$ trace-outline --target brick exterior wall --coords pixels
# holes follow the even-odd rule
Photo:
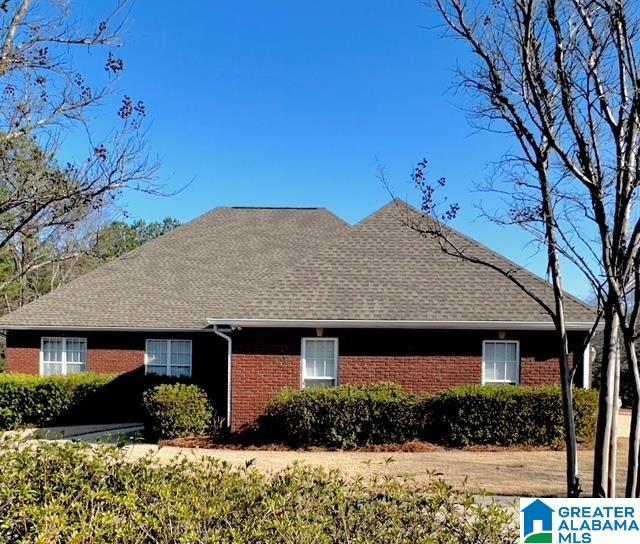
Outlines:
[[[7,371],[12,373],[35,374],[39,374],[39,365],[40,347],[18,346],[11,345],[7,342],[6,353]],[[6,336],[9,338],[11,333]]]
[[[480,384],[482,380],[482,340],[499,339],[498,333],[493,331],[350,330],[325,330],[322,336],[339,338],[339,383],[367,384],[382,381],[396,382],[407,390],[416,393],[432,392],[464,384]],[[226,416],[226,343],[210,331],[190,334],[124,332],[116,333],[99,332],[9,331],[7,338],[7,364],[9,372],[39,373],[40,342],[42,336],[79,336],[88,338],[88,370],[93,372],[128,373],[143,371],[146,338],[190,338],[193,342],[193,376],[195,381],[204,385],[212,392],[220,415]],[[241,431],[252,426],[270,398],[285,387],[300,388],[302,379],[301,342],[303,337],[316,337],[316,330],[290,329],[246,329],[231,332],[233,343],[232,368],[232,430]],[[520,380],[522,385],[550,385],[559,383],[558,361],[553,355],[553,334],[544,332],[506,332],[506,339],[519,340],[521,357]],[[579,346],[580,337],[575,335],[570,338],[572,346]]]
[[[528,385],[532,386],[539,385],[560,385],[559,364],[557,359],[551,358],[543,360],[536,360],[530,357],[521,358],[520,380],[522,385]]]
[[[232,373],[232,413],[233,431],[244,430],[247,426],[251,426],[263,410],[270,398],[285,387],[300,388],[300,372],[299,368],[300,360],[299,356],[275,355],[258,355],[238,354],[233,356]]]
[[[60,331],[9,331],[7,335],[7,371],[34,374],[39,374],[40,349],[42,337],[78,337],[87,339],[87,371],[101,373],[115,373],[119,374],[143,370],[144,362],[145,336],[135,333],[111,333]]]
[[[434,392],[455,386],[482,383],[482,340],[499,339],[498,333],[493,331],[453,331],[326,330],[322,336],[339,338],[339,383],[369,384],[381,381],[391,381],[414,393]],[[276,330],[245,329],[233,333],[232,401],[233,405],[232,430],[241,431],[251,428],[271,397],[285,387],[300,388],[302,379],[301,350],[301,338],[316,336],[316,330]],[[559,383],[558,361],[552,354],[553,334],[541,332],[508,332],[505,339],[520,341],[521,364],[520,377],[522,385],[551,385]],[[579,336],[574,336],[571,342],[578,346]]]
[[[416,393],[434,392],[460,385],[481,383],[482,377],[482,371],[481,358],[469,356],[443,356],[415,355],[390,357],[360,356],[353,355],[340,357],[339,378],[339,383],[350,383],[364,385],[382,381],[395,382],[409,392]]]
[[[219,413],[224,417],[226,413],[226,343],[210,331],[190,334],[183,333],[72,331],[8,331],[6,353],[8,371],[15,373],[39,374],[41,337],[78,337],[87,339],[87,368],[88,372],[121,374],[144,373],[144,364],[146,339],[192,339],[192,374],[194,381],[207,386],[214,396]]]

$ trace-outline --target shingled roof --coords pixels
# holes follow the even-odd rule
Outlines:
[[[353,227],[324,208],[216,208],[209,213],[76,280],[0,319],[0,328],[23,328],[203,329],[210,323],[256,325],[322,322],[363,326],[376,321],[377,326],[426,326],[448,328],[458,324],[507,327],[508,323],[518,323],[520,328],[550,326],[550,318],[539,306],[499,272],[443,254],[436,240],[421,236],[403,224],[404,213],[420,213],[396,200]],[[593,321],[592,309],[571,296],[567,301],[567,321],[578,329]],[[516,273],[526,287],[550,304],[553,300],[551,288],[544,280],[522,269]],[[518,269],[516,265],[459,233],[454,233],[460,242],[503,268]]]

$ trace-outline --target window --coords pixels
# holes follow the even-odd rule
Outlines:
[[[87,340],[83,338],[43,337],[41,348],[41,375],[45,376],[60,375],[65,375],[82,372],[86,370],[87,353]]]
[[[519,384],[519,368],[520,364],[519,341],[484,341],[483,346],[483,383],[502,383]]]
[[[176,377],[187,376],[191,376],[192,367],[192,345],[191,340],[170,340],[150,339],[146,341],[146,374],[164,375]]]
[[[337,385],[338,355],[338,342],[336,338],[303,338],[302,344],[303,387],[330,387]]]

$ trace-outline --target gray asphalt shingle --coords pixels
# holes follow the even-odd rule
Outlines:
[[[422,237],[404,225],[401,217],[415,212],[396,200],[353,227],[325,209],[218,208],[140,248],[77,279],[30,304],[0,319],[0,327],[24,326],[57,327],[169,328],[197,329],[207,327],[207,319],[318,319],[437,321],[549,321],[542,308],[498,272],[443,254],[436,240]],[[546,282],[521,269],[517,277],[541,298],[552,303],[552,291]],[[510,262],[457,232],[459,243],[500,266],[515,268]],[[567,302],[567,321],[586,322],[593,320],[592,309],[572,297]]]

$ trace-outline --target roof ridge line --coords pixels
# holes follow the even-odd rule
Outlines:
[[[241,210],[299,210],[304,211],[327,210],[323,207],[301,206],[229,206],[224,209]]]

